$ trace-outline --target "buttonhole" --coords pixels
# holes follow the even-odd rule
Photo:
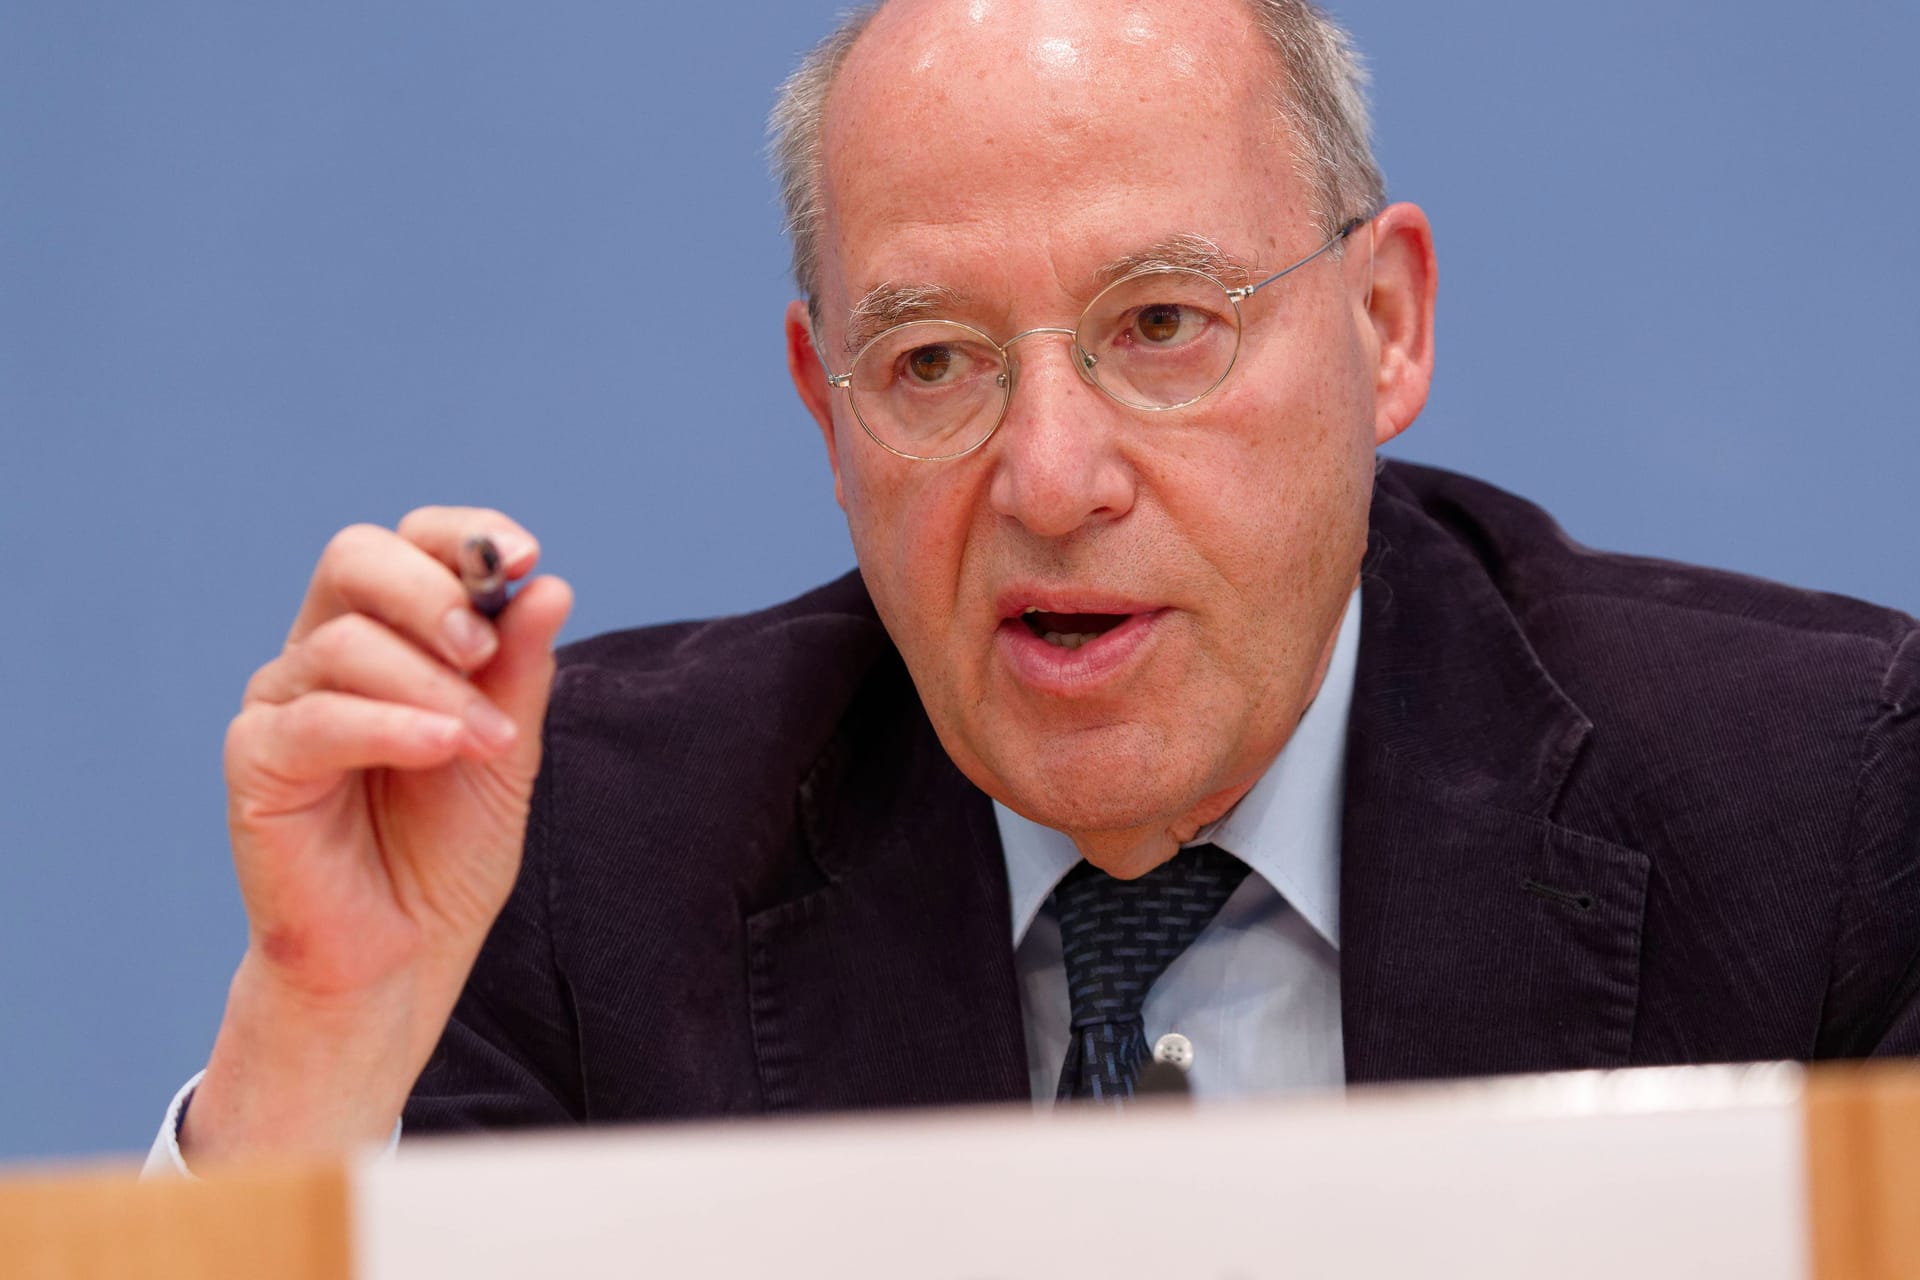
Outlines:
[[[1575,892],[1553,887],[1529,878],[1522,881],[1523,890],[1536,896],[1571,906],[1582,912],[1591,912],[1597,906],[1597,900],[1592,894],[1584,891]]]

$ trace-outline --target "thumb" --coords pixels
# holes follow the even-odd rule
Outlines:
[[[538,765],[541,730],[555,671],[553,643],[571,610],[574,598],[570,586],[558,577],[544,576],[527,583],[495,621],[500,644],[494,659],[474,677],[475,686],[514,721],[520,732],[511,756],[530,774]]]

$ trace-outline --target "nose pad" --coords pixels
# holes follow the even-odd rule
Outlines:
[[[1099,389],[1099,383],[1093,374],[1098,358],[1083,348],[1076,337],[1071,344],[1074,357],[1073,364],[1082,379],[1091,387]]]
[[[1019,357],[1010,350],[1013,346],[1027,338],[1040,335],[1057,335],[1069,338],[1070,363],[1081,379],[1089,386],[1097,390],[1102,390],[1093,372],[1098,362],[1097,357],[1083,348],[1074,330],[1055,327],[1046,327],[1024,331],[1009,339],[1003,346],[1005,366],[997,376],[997,385],[1010,396],[1015,388],[1020,364]]]

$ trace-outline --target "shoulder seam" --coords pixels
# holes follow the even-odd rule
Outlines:
[[[1798,634],[1863,640],[1883,647],[1893,654],[1920,632],[1920,622],[1896,609],[1846,597],[1838,597],[1861,609],[1878,613],[1883,619],[1905,624],[1906,632],[1891,637],[1866,630],[1805,624],[1706,606],[1696,601],[1662,599],[1625,592],[1613,592],[1578,589],[1551,593],[1530,601],[1530,609],[1565,601],[1594,600],[1614,601],[1762,626]],[[1772,584],[1789,591],[1807,590],[1779,584]]]

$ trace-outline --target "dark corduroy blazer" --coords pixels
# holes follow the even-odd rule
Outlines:
[[[1347,1075],[1353,1083],[1523,1071],[1920,1052],[1920,634],[1913,619],[1883,608],[1705,569],[1595,552],[1573,542],[1539,509],[1485,484],[1435,470],[1390,463],[1376,485],[1348,753],[1341,876],[1341,994]],[[408,1131],[1023,1099],[1029,1092],[1004,867],[989,801],[947,759],[855,574],[765,613],[606,635],[567,648],[556,683],[522,875],[406,1113]]]

